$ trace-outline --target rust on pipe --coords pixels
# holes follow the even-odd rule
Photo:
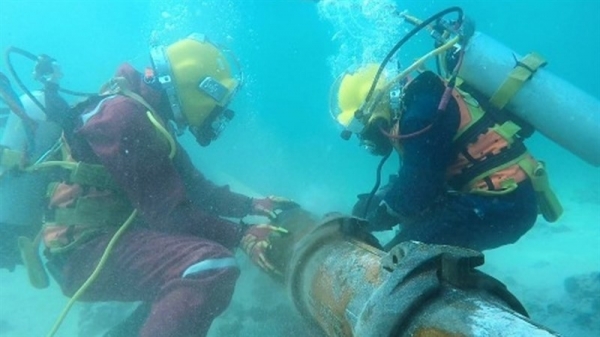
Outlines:
[[[558,336],[551,331],[532,322],[520,302],[496,279],[475,269],[485,261],[482,253],[472,250],[449,246],[424,244],[416,242],[403,242],[387,253],[365,242],[376,244],[370,235],[360,229],[365,225],[364,220],[333,213],[320,221],[304,210],[298,209],[280,214],[276,224],[290,230],[290,235],[274,239],[268,258],[284,273],[280,280],[286,287],[296,307],[304,317],[318,324],[329,337],[402,337],[406,336],[435,337],[475,336],[483,334],[490,336]]]

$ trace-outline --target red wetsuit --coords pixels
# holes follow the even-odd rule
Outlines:
[[[178,146],[175,158],[169,159],[169,145],[146,115],[146,107],[128,97],[117,95],[103,101],[97,109],[93,107],[83,114],[69,140],[72,157],[76,161],[103,165],[139,213],[138,220],[117,243],[101,273],[80,299],[84,301],[142,301],[152,303],[151,311],[140,331],[142,337],[173,336],[205,336],[212,322],[229,304],[239,272],[233,261],[232,249],[237,245],[242,235],[241,227],[218,216],[242,217],[250,211],[251,199],[213,184],[194,168],[189,157],[182,147]],[[91,274],[112,236],[120,224],[115,224],[104,233],[84,242],[68,252],[49,255],[50,265],[55,267],[63,292],[71,297]],[[166,106],[161,91],[143,81],[143,76],[125,63],[118,70],[116,75],[127,78],[132,91],[139,94],[157,111]],[[46,241],[65,239],[69,232],[59,224],[46,234]],[[86,191],[80,188],[72,194],[74,198],[85,196]],[[54,202],[50,208],[67,204]]]

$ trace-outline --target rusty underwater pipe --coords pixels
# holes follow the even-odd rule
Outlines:
[[[366,243],[369,236],[350,237],[348,229],[364,226],[364,220],[339,214],[331,215],[319,221],[307,211],[297,209],[281,213],[275,223],[289,230],[291,234],[274,240],[269,259],[284,272],[280,280],[285,286],[296,307],[304,317],[318,324],[328,337],[400,337],[409,336],[424,337],[493,336],[558,336],[557,334],[531,321],[525,309],[500,281],[476,269],[485,261],[482,253],[452,246],[431,245],[414,242],[403,242],[387,253]]]

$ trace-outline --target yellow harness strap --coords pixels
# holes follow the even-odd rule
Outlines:
[[[147,108],[147,116],[156,129],[167,141],[170,147],[169,159],[175,157],[176,147],[175,141],[166,128],[164,127],[165,123],[151,106],[146,102],[144,98],[129,89],[129,82],[123,77],[116,77],[111,80],[110,85],[112,93],[120,94],[133,99]]]
[[[556,222],[563,212],[562,205],[552,190],[549,181],[546,169],[544,163],[540,161],[536,163],[530,160],[522,160],[517,163],[526,173],[531,179],[538,203],[540,212],[547,222]]]
[[[540,212],[546,221],[551,222],[556,222],[563,212],[562,205],[551,188],[544,162],[531,160],[527,152],[513,160],[493,170],[503,169],[515,164],[519,165],[531,180],[536,196]],[[496,191],[482,190],[471,188],[469,192],[482,195],[501,195],[509,193],[515,190],[518,185],[513,179],[508,179],[502,183],[502,190]],[[491,170],[472,180],[469,184],[479,180],[490,174]]]
[[[496,108],[501,109],[505,107],[508,103],[521,88],[527,80],[529,80],[539,68],[547,64],[546,60],[540,55],[534,52],[527,55],[519,61],[500,87],[497,90],[490,99],[490,103],[494,105]]]
[[[493,173],[504,169],[516,164],[518,164],[526,159],[529,154],[526,152],[516,158],[505,163],[499,166],[497,166],[473,178],[466,186],[466,190],[470,193],[482,195],[502,195],[510,193],[514,191],[519,185],[511,178],[506,180],[501,183],[501,190],[493,190],[473,188],[473,184],[479,181]]]
[[[102,198],[78,198],[74,207],[54,209],[54,218],[53,222],[68,226],[85,224],[88,228],[97,227],[103,228],[108,227],[112,227],[123,222],[131,212],[132,207],[125,196],[118,195],[109,200]]]
[[[114,77],[111,81],[112,85],[110,91],[115,94],[121,94],[128,97],[133,99],[139,103],[143,105],[150,111],[155,114],[154,110],[141,96],[134,92],[129,88],[129,84],[126,78],[122,77]]]
[[[26,237],[22,236],[18,237],[18,245],[22,260],[27,272],[31,285],[38,289],[43,289],[49,287],[49,278],[38,253],[39,245],[41,238],[41,230],[33,241]]]
[[[119,190],[118,186],[106,169],[101,165],[89,164],[78,162],[75,167],[71,172],[69,180],[72,183],[83,185],[93,186],[102,189]]]
[[[512,145],[515,141],[516,136],[521,129],[517,124],[509,120],[500,125],[497,125],[491,128],[494,131],[498,134],[504,139],[505,139],[507,143]]]
[[[10,169],[21,166],[23,161],[23,153],[19,151],[12,150],[7,148],[0,149],[0,167],[6,169]]]

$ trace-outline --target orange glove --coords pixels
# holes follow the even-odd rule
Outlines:
[[[252,209],[251,214],[255,215],[259,215],[268,217],[272,220],[276,218],[278,212],[299,207],[297,203],[289,199],[281,197],[275,196],[270,196],[265,198],[259,199],[252,199]]]
[[[268,260],[265,255],[266,251],[271,248],[270,236],[277,233],[282,233],[286,234],[289,232],[283,228],[265,224],[251,226],[247,229],[241,240],[241,247],[254,263],[264,270],[268,272],[279,274],[280,273]]]

